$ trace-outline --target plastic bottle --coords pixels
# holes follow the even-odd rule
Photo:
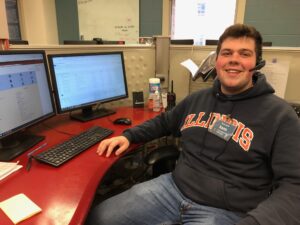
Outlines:
[[[155,92],[157,89],[159,93],[160,91],[160,79],[158,78],[150,78],[149,81],[149,91],[148,108],[151,110],[153,110],[153,104]]]
[[[154,94],[157,89],[160,93],[160,79],[158,78],[150,78],[149,81],[149,94]]]
[[[153,110],[153,95],[155,94],[149,94],[148,103],[148,108],[149,110]]]
[[[161,108],[160,105],[161,107],[160,100],[160,95],[158,90],[157,88],[153,96],[153,111],[158,112],[159,112]]]
[[[162,92],[161,95],[161,99],[162,105],[161,103],[162,106],[162,108],[165,112],[166,110],[168,105],[167,100],[167,93],[166,92]]]

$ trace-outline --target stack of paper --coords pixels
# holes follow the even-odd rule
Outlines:
[[[208,78],[211,77],[214,79],[216,76],[215,65],[216,57],[216,53],[217,52],[213,51],[204,59],[203,59],[199,67],[190,59],[184,60],[186,61],[181,62],[181,65],[187,68],[190,72],[192,76],[192,80],[194,81],[197,80],[201,76],[204,82],[207,81]]]
[[[19,170],[18,169],[22,168],[22,165],[18,165],[18,162],[0,162],[0,180],[4,179],[6,177],[15,171]]]
[[[4,212],[12,221],[15,225],[16,224],[38,213],[39,212],[41,212],[41,208],[38,206],[25,195],[21,193],[21,194],[16,195],[2,202],[0,202],[0,207]]]
[[[192,78],[194,78],[199,71],[199,67],[198,67],[195,62],[190,59],[188,59],[184,61],[180,63],[180,64],[186,68],[191,72]]]

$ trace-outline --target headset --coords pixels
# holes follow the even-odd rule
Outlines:
[[[249,70],[249,72],[256,71],[254,70],[259,70],[265,66],[266,62],[266,61],[261,59],[261,60],[258,61],[260,62],[257,62],[256,66],[253,68]]]
[[[214,80],[217,75],[215,67],[213,67],[208,73],[204,74],[202,74],[202,77],[203,81],[207,81],[209,77],[212,77]],[[256,66],[249,70],[249,72],[250,72],[262,69],[266,64],[266,61],[261,59],[256,65]]]
[[[217,75],[215,66],[209,70],[205,73],[202,73],[198,70],[196,74],[192,79],[194,81],[199,78],[200,75],[205,83],[206,82],[210,76],[211,77],[212,77],[214,80]],[[255,66],[251,69],[248,71],[250,72],[262,69],[266,64],[266,61],[262,59],[259,59]],[[206,60],[208,60],[207,58]]]

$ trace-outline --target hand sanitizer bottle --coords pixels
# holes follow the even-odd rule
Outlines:
[[[160,95],[158,89],[156,89],[156,90],[153,97],[153,111],[158,112],[159,112],[161,107],[159,106],[161,106],[160,103]]]

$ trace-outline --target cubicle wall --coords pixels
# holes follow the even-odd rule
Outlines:
[[[150,78],[155,76],[155,46],[142,46],[134,47],[136,46],[114,45],[116,46],[110,45],[105,46],[93,45],[69,45],[65,46],[61,45],[62,46],[23,46],[23,48],[18,46],[12,46],[11,50],[12,49],[32,50],[37,49],[44,49],[47,54],[75,53],[86,52],[98,52],[123,51],[124,55],[125,68],[127,80],[129,98],[108,103],[104,104],[110,107],[119,106],[132,106],[132,91],[144,91],[145,99],[148,97],[148,93],[149,85],[148,83]]]
[[[190,46],[170,46],[170,61],[169,80],[172,81],[173,79],[174,90],[177,98],[177,102],[181,100],[190,93],[194,91],[211,85],[211,82],[205,83],[199,79],[196,81],[191,81],[191,75],[189,71],[184,67],[180,63],[187,59],[192,59],[199,66],[201,62],[211,51],[214,51],[214,48],[205,46],[200,47]]]
[[[215,50],[217,48],[214,46],[204,46],[200,47],[182,46],[170,46],[170,75],[169,80],[174,80],[174,89],[177,95],[177,99],[181,100],[187,95],[192,92],[213,85],[211,80],[205,83],[200,79],[193,81],[191,80],[191,76],[187,69],[179,64],[183,61],[189,58],[199,65],[201,62],[210,52]],[[276,60],[280,62],[284,61],[289,62],[289,68],[288,77],[285,94],[284,98],[289,101],[295,101],[300,102],[300,48],[284,47],[285,48],[275,47],[265,47],[263,50],[263,58],[269,61]]]
[[[105,103],[113,106],[132,105],[132,91],[144,91],[145,102],[147,101],[148,95],[148,81],[150,77],[154,77],[156,72],[155,65],[155,46],[140,46],[142,45],[132,46],[121,45],[115,46],[93,46],[36,46],[32,47],[27,45],[25,49],[45,49],[47,54],[84,52],[113,51],[124,51],[125,65],[128,85],[129,97],[130,98],[110,103]],[[169,83],[173,80],[174,86],[174,90],[177,96],[177,103],[190,93],[197,90],[211,86],[213,82],[210,80],[205,83],[200,79],[196,81],[191,81],[191,76],[188,70],[179,63],[189,58],[199,65],[201,62],[210,52],[215,50],[215,46],[178,46],[171,45],[169,51],[170,52]],[[285,99],[289,101],[295,101],[300,102],[300,93],[299,89],[300,85],[300,48],[289,48],[267,47],[263,51],[263,58],[269,61],[275,59],[279,61],[286,61],[290,62],[289,68],[289,72],[285,95]],[[20,46],[13,46],[12,49],[22,49]]]
[[[284,98],[289,101],[296,101],[300,103],[300,63],[299,65],[300,59],[300,48],[286,47],[282,48],[276,47],[270,47],[265,49],[263,52],[263,56],[267,61],[278,60],[278,62],[282,61],[286,61],[289,62],[289,69],[287,82],[285,94]]]

